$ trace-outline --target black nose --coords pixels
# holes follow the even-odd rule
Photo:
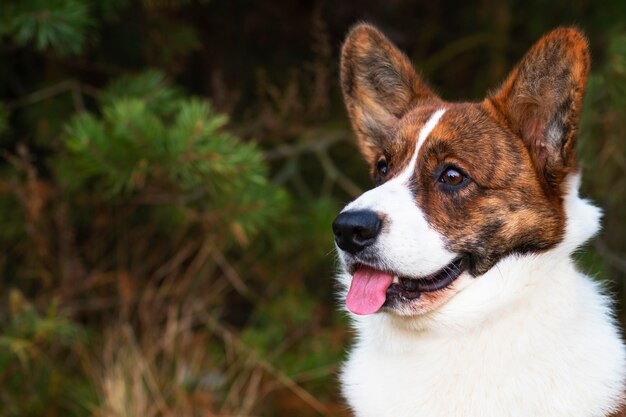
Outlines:
[[[379,234],[382,224],[381,220],[377,213],[367,210],[361,210],[357,211],[349,211],[339,214],[334,221],[332,225],[336,243],[343,250],[353,254],[357,253],[374,242],[377,235]]]

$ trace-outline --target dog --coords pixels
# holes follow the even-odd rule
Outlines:
[[[589,45],[583,34],[575,28],[558,28],[538,40],[501,86],[480,102],[443,102],[419,76],[407,57],[375,27],[362,23],[351,29],[341,50],[340,78],[346,108],[361,151],[370,168],[376,186],[345,206],[332,224],[339,261],[338,285],[356,332],[356,341],[340,374],[342,393],[357,417],[391,417],[624,416],[626,351],[607,298],[597,282],[577,271],[570,255],[598,232],[601,211],[579,195],[580,173],[576,158],[576,137],[590,63]]]

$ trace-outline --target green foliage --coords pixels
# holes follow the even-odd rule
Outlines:
[[[247,233],[254,233],[267,221],[279,215],[286,202],[285,194],[267,181],[267,169],[258,148],[253,143],[242,143],[225,129],[227,118],[214,112],[207,100],[183,99],[181,93],[175,89],[162,86],[164,78],[160,73],[151,71],[131,79],[127,78],[115,82],[103,95],[102,116],[86,113],[76,116],[68,123],[63,141],[67,151],[56,164],[63,187],[76,193],[90,188],[109,200],[126,199],[142,193],[148,198],[158,193],[171,195],[188,209],[192,208],[204,212],[223,213],[231,224]]]
[[[52,302],[48,307],[45,315],[41,315],[23,296],[18,290],[12,290],[8,301],[10,306],[9,317],[3,317],[0,323],[0,373],[3,379],[3,388],[0,392],[0,403],[4,416],[35,416],[48,415],[52,412],[63,413],[81,408],[83,414],[87,409],[87,403],[94,400],[93,393],[87,388],[85,380],[74,374],[61,363],[56,362],[51,355],[70,352],[83,338],[81,329],[59,313],[56,305]],[[57,398],[69,399],[74,391],[83,393],[83,397],[77,402],[75,398],[67,403],[57,401]]]
[[[69,278],[66,265],[83,264],[74,274],[86,269],[99,270],[96,260],[108,257],[111,245],[131,258],[126,262],[119,258],[109,267],[118,278],[120,309],[135,308],[131,292],[136,283],[128,281],[126,269],[158,272],[164,269],[163,259],[176,259],[184,245],[202,246],[211,241],[221,251],[228,251],[239,244],[245,246],[260,232],[265,231],[286,212],[289,199],[284,190],[268,181],[268,168],[259,149],[254,143],[241,141],[226,129],[227,118],[215,112],[207,100],[187,97],[181,90],[169,86],[164,75],[156,70],[114,80],[101,94],[99,111],[78,113],[65,124],[60,139],[60,149],[47,160],[53,182],[48,184],[38,176],[28,154],[11,157],[14,165],[6,177],[20,192],[0,198],[0,208],[5,218],[13,218],[13,227],[5,229],[0,238],[6,244],[20,236],[13,249],[12,259],[20,259],[22,269],[4,269],[32,282],[32,271],[42,271],[41,282],[44,286],[56,285],[61,293],[74,292],[74,285],[62,283]],[[6,407],[9,415],[37,415],[46,407],[81,416],[97,403],[95,381],[85,382],[86,375],[75,367],[56,364],[62,354],[76,354],[73,348],[100,350],[97,346],[79,338],[78,327],[51,308],[43,318],[33,306],[19,310],[0,332],[0,366],[16,385],[7,385],[5,392],[14,399]],[[180,267],[167,266],[168,274],[186,282],[187,288],[179,297],[189,297],[193,306],[200,301],[198,288],[212,285],[201,272],[211,270],[212,261],[185,260]],[[59,223],[80,235],[80,245],[59,259],[59,265],[49,269],[42,264],[55,261],[48,257],[60,245],[74,244],[54,232]],[[100,389],[105,407],[117,407],[106,383],[126,376],[104,373]],[[141,379],[123,356],[111,356],[111,372],[122,372]],[[123,233],[153,236],[154,241],[148,245],[120,239],[120,227]],[[178,384],[170,374],[162,376],[178,395],[197,395],[184,389],[186,379]],[[146,396],[170,401],[171,395],[148,386]],[[33,382],[31,388],[14,397],[13,392],[28,376]],[[121,206],[129,208],[123,220],[109,214]],[[63,196],[61,201],[48,200],[48,193],[53,187]],[[145,276],[136,272],[143,285],[159,288]],[[214,362],[203,362],[193,366],[200,371]],[[59,395],[59,389],[76,394],[77,398]],[[133,348],[132,354],[139,357],[150,354]],[[168,361],[177,366],[181,361],[169,354]],[[206,346],[193,344],[186,349],[204,350]],[[158,322],[157,316],[166,312],[158,309],[150,317]],[[107,276],[106,268],[92,277]],[[125,386],[130,396],[134,383]],[[154,373],[175,369],[157,368]]]
[[[46,317],[41,317],[32,305],[25,301],[21,293],[17,290],[13,290],[10,295],[11,311],[12,309],[11,319],[6,323],[0,338],[0,351],[5,354],[0,361],[2,369],[6,369],[7,364],[11,362],[13,358],[17,358],[23,367],[29,366],[31,360],[36,358],[42,353],[40,348],[53,341],[58,342],[62,345],[67,345],[76,339],[79,330],[74,324],[63,318],[58,316],[54,305],[49,306]]]
[[[183,98],[183,93],[180,88],[171,85],[167,82],[165,74],[161,71],[152,69],[133,75],[124,75],[117,79],[113,80],[107,88],[102,94],[100,100],[103,106],[111,106],[115,101],[123,99],[136,99],[144,101],[149,110],[159,115],[164,117],[173,113],[179,105],[179,101]]]
[[[0,34],[10,36],[16,44],[23,45],[33,44],[39,50],[50,48],[61,54],[78,53],[83,49],[87,39],[89,29],[93,22],[89,15],[88,2],[83,0],[11,0],[2,5],[2,15],[0,19]]]

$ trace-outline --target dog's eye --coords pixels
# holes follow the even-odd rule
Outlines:
[[[376,167],[376,183],[377,185],[381,183],[383,178],[387,175],[388,171],[388,166],[387,162],[383,159],[382,159],[377,162]]]
[[[386,161],[381,159],[381,160],[378,161],[376,166],[377,172],[381,177],[383,177],[387,175],[388,169],[388,165]]]
[[[452,187],[457,187],[463,184],[467,178],[466,176],[462,174],[459,170],[452,167],[450,167],[446,169],[445,168],[438,181]]]

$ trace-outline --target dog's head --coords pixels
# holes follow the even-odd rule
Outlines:
[[[589,50],[584,36],[575,29],[561,28],[546,35],[530,50],[500,88],[479,103],[448,103],[439,98],[417,74],[406,56],[375,28],[362,23],[351,30],[343,47],[341,61],[341,81],[345,102],[361,151],[370,167],[376,186],[346,206],[332,224],[341,261],[351,278],[346,302],[351,312],[362,315],[383,311],[401,315],[419,315],[437,309],[508,255],[544,252],[558,244],[565,234],[564,185],[569,174],[576,172],[575,139],[589,67]]]

